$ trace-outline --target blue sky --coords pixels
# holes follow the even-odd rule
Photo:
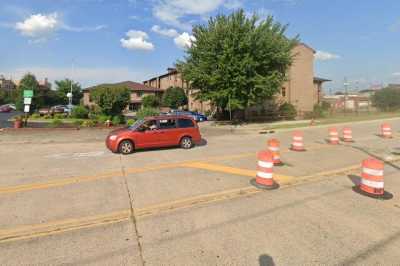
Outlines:
[[[400,55],[399,51],[400,35],[400,1],[394,0],[371,1],[351,0],[262,0],[258,1],[242,0],[47,0],[0,0],[0,73],[17,79],[23,74],[29,71],[37,75],[40,80],[47,76],[50,80],[71,77],[86,86],[104,82],[112,82],[126,80],[142,81],[155,75],[162,73],[178,59],[183,57],[185,46],[190,45],[192,24],[205,23],[208,17],[222,12],[227,14],[240,7],[249,13],[256,12],[261,16],[271,14],[283,24],[289,24],[288,36],[299,34],[302,41],[306,43],[318,51],[315,63],[315,75],[334,80],[325,85],[325,89],[341,90],[344,77],[348,78],[352,88],[366,88],[374,84],[382,84],[400,82]]]

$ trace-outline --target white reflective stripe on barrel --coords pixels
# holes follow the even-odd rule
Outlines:
[[[270,162],[258,161],[258,166],[265,168],[272,168],[273,166],[273,162]]]
[[[257,175],[258,177],[267,179],[271,179],[273,174],[271,173],[267,173],[259,171],[258,170]]]
[[[295,136],[294,135],[293,140],[300,141],[304,140],[303,139],[303,137],[299,136]]]
[[[380,182],[368,180],[366,179],[362,179],[361,182],[363,185],[374,188],[384,188],[384,182]]]
[[[295,142],[292,143],[293,146],[297,146],[301,147],[304,146],[303,143]]]
[[[279,151],[279,147],[269,147],[268,149],[271,151]]]
[[[336,132],[330,132],[330,135],[333,136],[337,136],[339,134]]]
[[[278,155],[274,156],[273,155],[273,159],[280,159],[280,156],[276,156]]]
[[[331,140],[339,140],[339,138],[337,137],[330,137]]]
[[[362,171],[367,174],[373,176],[383,176],[383,170],[373,169],[368,168],[364,167],[363,167]]]

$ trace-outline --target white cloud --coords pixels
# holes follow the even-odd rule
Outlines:
[[[341,58],[340,56],[332,53],[321,51],[317,51],[314,56],[316,60],[325,61],[337,59]]]
[[[144,50],[149,51],[154,49],[154,45],[150,42],[147,41],[148,37],[148,34],[142,31],[131,30],[126,33],[127,38],[125,40],[124,38],[120,39],[121,45],[125,48],[131,50]]]
[[[154,25],[151,29],[152,31],[164,36],[171,37],[171,38],[176,37],[179,35],[177,31],[176,30],[171,28],[172,29],[164,29],[162,28],[158,25]]]
[[[35,43],[42,42],[46,40],[51,34],[61,29],[63,30],[75,32],[80,32],[97,31],[106,28],[105,24],[92,27],[74,27],[67,24],[63,22],[58,13],[54,12],[49,14],[42,14],[40,13],[31,15],[24,20],[15,24],[14,27],[17,30],[24,36],[31,38],[30,42]]]
[[[399,77],[400,77],[400,72],[396,72],[392,73],[392,76]]]
[[[22,35],[30,37],[43,37],[57,30],[57,29],[61,24],[57,13],[53,13],[46,15],[38,14],[32,15],[28,18],[21,22],[17,22],[15,26],[16,29],[19,30]]]
[[[224,3],[224,0],[158,0],[154,2],[153,11],[153,15],[160,20],[169,25],[185,30],[190,30],[191,28],[190,23],[184,22],[181,21],[181,18],[187,15],[202,15],[206,14],[215,10]]]
[[[243,6],[243,2],[240,0],[227,0],[229,1],[225,1],[224,6],[225,8],[230,9],[237,9],[242,7]]]
[[[189,34],[190,33],[185,32],[175,38],[174,39],[175,44],[180,48],[183,49],[185,49],[192,46],[192,43],[196,40],[194,36]]]

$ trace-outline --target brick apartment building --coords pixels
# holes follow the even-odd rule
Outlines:
[[[315,50],[305,44],[301,43],[292,50],[295,57],[294,61],[288,72],[288,81],[284,83],[279,94],[277,97],[278,102],[288,102],[294,105],[300,114],[311,111],[313,110],[313,106],[321,101],[322,95],[322,84],[330,80],[314,77],[314,58]],[[194,94],[195,92],[188,90],[189,87],[187,82],[183,80],[180,73],[174,68],[168,68],[167,73],[152,78],[143,82],[147,86],[157,88],[163,91],[172,86],[180,87],[186,90],[189,99],[188,108],[191,110],[198,110],[203,112],[213,107],[207,102],[201,102],[195,99]],[[260,106],[249,108],[248,112],[253,112],[262,107]]]
[[[2,75],[0,75],[0,89],[1,91],[5,91],[9,92],[14,90],[16,89],[16,85],[10,78],[9,80],[7,79]]]
[[[125,87],[131,90],[131,99],[130,103],[128,107],[130,111],[135,111],[141,108],[142,102],[143,97],[147,95],[154,95],[160,98],[163,92],[161,89],[148,86],[144,85],[140,83],[129,81],[119,82],[121,83],[107,84],[103,84],[83,89],[83,104],[86,106],[90,106],[95,104],[91,100],[90,95],[90,91],[95,88],[101,86],[106,86]]]

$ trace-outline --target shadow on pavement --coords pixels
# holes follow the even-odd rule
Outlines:
[[[348,175],[348,177],[352,182],[355,186],[359,186],[361,183],[361,177],[354,175]]]
[[[259,256],[259,265],[262,266],[275,266],[275,264],[272,257],[268,255],[264,254],[263,254]]]

